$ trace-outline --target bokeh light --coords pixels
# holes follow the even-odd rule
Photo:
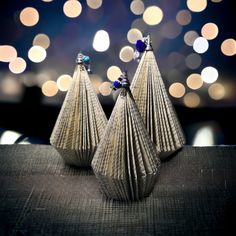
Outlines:
[[[144,32],[147,28],[148,27],[146,23],[144,22],[143,18],[137,18],[139,19],[135,19],[132,23],[131,26],[132,28],[136,28],[140,30],[142,32]]]
[[[178,52],[172,52],[168,55],[167,59],[168,63],[169,66],[173,68],[174,67],[180,64],[181,64],[184,59],[184,56]]]
[[[204,10],[205,10],[205,9],[207,6],[207,0],[187,0],[187,7],[193,12],[200,12]]]
[[[111,88],[112,84],[109,82],[104,82],[99,86],[99,90],[100,92],[103,96],[107,96],[110,95],[110,94],[112,90]]]
[[[63,11],[66,16],[72,18],[78,17],[81,14],[82,10],[82,6],[80,2],[76,0],[68,0],[64,3],[63,7]]]
[[[201,101],[201,100],[198,94],[197,94],[193,92],[191,92],[187,93],[184,97],[184,102],[185,106],[189,107],[190,108],[195,108],[199,106]]]
[[[221,2],[223,0],[211,0],[212,2],[217,3]]]
[[[0,88],[1,92],[5,94],[5,95],[14,96],[20,95],[22,91],[22,86],[20,82],[14,78],[10,76],[6,75],[8,76],[4,77],[1,81],[0,79]]]
[[[45,96],[50,97],[52,97],[56,95],[58,91],[57,83],[55,81],[49,80],[51,81],[46,81],[42,86],[42,92]]]
[[[207,23],[202,27],[201,32],[202,36],[208,40],[211,40],[216,38],[218,34],[219,30],[218,31],[218,26],[216,24],[212,23]]]
[[[37,24],[39,20],[39,14],[37,10],[35,8],[31,7],[27,7],[23,9],[20,13],[20,22],[24,25],[29,27],[33,26]]]
[[[149,6],[151,7],[147,7],[143,14],[143,20],[144,20],[146,24],[151,25],[156,25],[160,23],[162,21],[163,17],[163,11],[157,6]]]
[[[133,14],[138,15],[139,15],[143,14],[145,7],[143,1],[139,0],[133,0],[130,5],[130,9]]]
[[[172,97],[179,98],[183,97],[185,93],[185,89],[186,90],[183,84],[178,82],[174,83],[169,87],[169,92]]]
[[[221,51],[224,55],[229,56],[234,56],[236,53],[236,40],[231,38],[229,39],[227,39],[222,42],[221,47]]]
[[[42,71],[39,73],[37,73],[36,77],[36,81],[38,87],[39,85],[40,89],[44,83],[49,80],[51,80],[52,76],[46,71]]]
[[[203,81],[206,83],[214,83],[218,78],[218,74],[219,76],[217,69],[213,67],[209,66],[210,67],[205,67],[201,72],[201,76]]]
[[[44,2],[52,2],[54,0],[41,0]]]
[[[223,85],[219,83],[215,83],[211,85],[210,85],[208,89],[208,93],[211,98],[215,100],[220,100],[224,98],[226,93],[225,89]]]
[[[186,32],[184,36],[184,42],[189,46],[193,46],[194,41],[197,39],[199,35],[198,34],[196,31],[191,30],[191,31]]]
[[[27,64],[26,66],[26,61],[22,58],[19,57],[14,60],[12,60],[9,64],[9,68],[11,72],[15,74],[19,74],[25,71]]]
[[[142,39],[143,37],[142,32],[139,30],[135,28],[133,28],[129,30],[127,34],[127,38],[130,43],[135,44],[137,40]]]
[[[102,0],[86,0],[88,6],[93,9],[97,9],[101,7],[103,2]]]
[[[134,49],[132,47],[128,46],[124,46],[120,51],[119,55],[120,59],[124,62],[130,62],[133,58],[134,53]]]
[[[182,30],[182,26],[178,24],[174,19],[173,21],[169,21],[162,26],[161,32],[162,36],[169,39],[173,39],[177,37],[181,32]]]
[[[208,50],[209,46],[209,45],[208,41],[204,38],[203,37],[199,37],[196,39],[195,40],[193,44],[193,47],[194,51],[200,54],[204,53]]]
[[[9,62],[17,58],[17,53],[16,49],[12,46],[8,45],[0,45],[0,61],[3,62]]]
[[[199,67],[201,64],[202,60],[200,55],[196,53],[192,53],[188,55],[185,59],[186,66],[191,69],[195,69],[199,68]]]
[[[56,83],[57,83],[58,89],[61,91],[66,91],[68,90],[70,86],[72,81],[72,77],[71,76],[67,74],[62,74],[64,75],[59,76]]]
[[[194,90],[196,90],[202,87],[203,83],[203,81],[200,74],[194,73],[190,75],[189,75],[186,81],[188,87]]]
[[[94,88],[96,93],[98,94],[100,93],[99,88],[101,85],[103,81],[102,79],[99,75],[95,74],[91,74],[90,76],[90,80]]]
[[[43,61],[43,59],[44,61],[47,55],[46,51],[43,47],[39,46],[32,46],[28,52],[28,56],[31,61],[37,63],[39,63]]]
[[[122,73],[122,72],[118,66],[110,66],[107,71],[107,76],[109,80],[114,81],[118,79]]]
[[[94,37],[93,42],[93,47],[96,51],[100,52],[104,52],[105,51],[109,48],[110,44],[110,40],[108,32],[107,32],[104,30],[100,30],[98,31],[97,31]]]
[[[44,47],[42,48],[47,49],[50,45],[50,41],[49,37],[45,34],[39,33],[41,34],[38,34],[34,37],[33,41],[33,45],[36,46],[36,45],[39,46]]]
[[[19,76],[20,79],[26,87],[31,87],[36,86],[38,85],[37,76],[35,73],[31,72],[26,72],[28,73],[25,73]]]
[[[177,13],[176,18],[176,20],[179,24],[184,26],[189,24],[190,23],[192,19],[191,12],[187,10],[181,10]]]

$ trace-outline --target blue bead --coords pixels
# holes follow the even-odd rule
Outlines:
[[[83,57],[83,61],[85,64],[89,64],[90,62],[90,57],[89,56],[85,56]]]
[[[120,81],[117,80],[113,82],[113,86],[118,89],[119,88],[123,87],[122,86],[120,82]]]
[[[137,40],[136,45],[136,47],[137,51],[141,53],[145,51],[146,47],[146,44],[141,40]]]

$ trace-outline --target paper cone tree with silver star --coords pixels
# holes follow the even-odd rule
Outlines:
[[[154,142],[162,160],[184,146],[185,140],[184,135],[175,111],[167,93],[166,89],[159,70],[152,48],[150,36],[148,36],[142,40],[138,40],[136,44],[136,51],[135,56],[138,57],[140,53],[143,53],[137,69],[131,84],[131,91],[152,141]]]
[[[100,141],[107,123],[107,119],[99,101],[95,91],[88,76],[87,69],[90,69],[90,58],[79,53],[77,57],[77,64],[74,72],[73,79],[64,101],[49,141],[57,150],[61,155],[67,164],[79,166],[91,166],[91,162],[98,144]]]
[[[109,120],[102,139],[98,147],[92,162],[92,167],[96,176],[100,182],[101,188],[108,198],[127,201],[138,200],[148,196],[151,192],[156,182],[159,173],[160,163],[158,153],[149,136],[129,88],[129,83],[127,79],[127,75],[124,73],[119,80],[113,83],[114,87],[121,88],[121,91]]]

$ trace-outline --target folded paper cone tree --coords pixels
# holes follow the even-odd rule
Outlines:
[[[80,59],[75,69],[72,82],[66,96],[61,109],[52,133],[50,138],[50,142],[57,150],[61,155],[67,164],[79,166],[91,166],[91,162],[107,123],[107,119],[92,85],[85,66]],[[78,57],[83,56],[81,53]]]
[[[159,156],[154,144],[149,137],[141,116],[129,89],[123,88],[119,96],[105,130],[104,135],[98,147],[92,162],[92,167],[96,176],[100,182],[101,188],[107,197],[112,199],[129,201],[142,199],[150,194],[155,184],[158,174],[159,174],[160,164]]]
[[[185,138],[180,124],[173,106],[168,95],[163,81],[154,55],[151,44],[150,37],[148,35],[147,46],[142,56],[135,74],[130,87],[134,98],[142,117],[144,122],[152,141],[156,144],[157,151],[160,152],[160,156],[161,160],[165,159],[165,158],[173,153],[182,147],[185,143]]]

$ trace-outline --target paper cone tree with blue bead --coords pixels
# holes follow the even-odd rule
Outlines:
[[[180,124],[171,101],[168,95],[156,61],[151,42],[150,36],[146,36],[143,40],[138,40],[136,44],[136,49],[135,56],[137,59],[141,59],[131,84],[131,91],[142,117],[151,139],[156,145],[157,151],[160,152],[161,161],[179,149],[182,148],[185,142],[185,138]]]
[[[120,94],[115,105],[112,113],[105,130],[104,135],[97,149],[92,162],[92,167],[96,176],[100,183],[101,188],[107,197],[112,199],[128,201],[139,200],[149,195],[154,187],[157,178],[159,174],[160,164],[158,153],[149,136],[129,88],[129,83],[126,72],[118,80],[113,83],[113,88],[121,90]]]
[[[89,78],[87,71],[90,71],[90,58],[80,53],[77,55],[77,64],[74,72],[73,79],[64,101],[50,138],[50,143],[54,146],[64,159],[67,164],[79,166],[91,166],[91,162],[98,144],[100,141],[107,123],[107,119],[93,87]]]

